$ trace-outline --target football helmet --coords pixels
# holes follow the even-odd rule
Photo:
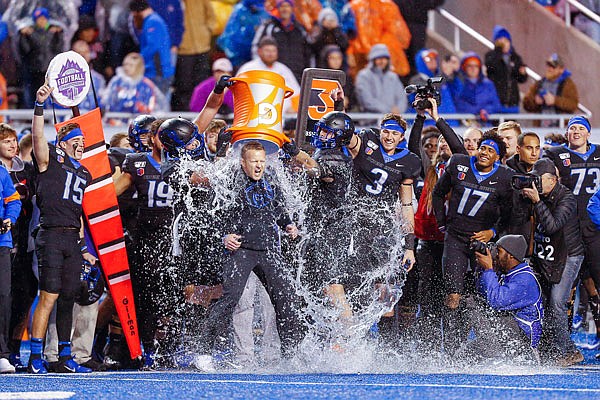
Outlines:
[[[315,133],[311,139],[311,143],[315,148],[326,149],[334,148],[348,145],[355,131],[354,123],[348,115],[342,112],[333,111],[322,117],[315,125]],[[327,138],[321,137],[321,132],[323,131],[327,133]]]
[[[129,126],[128,131],[128,138],[129,142],[133,149],[137,152],[146,152],[151,151],[149,147],[143,143],[141,135],[147,134],[146,135],[150,134],[150,129],[151,125],[157,118],[151,115],[144,114],[140,115],[133,119]]]
[[[202,157],[204,153],[204,136],[200,134],[196,125],[190,121],[180,117],[169,119],[162,123],[158,129],[158,137],[164,147],[167,157],[171,159],[178,159],[183,153],[188,154],[194,159]],[[193,146],[195,141],[197,141],[196,146]]]

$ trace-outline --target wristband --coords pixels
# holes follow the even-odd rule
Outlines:
[[[87,246],[84,238],[80,238],[78,241],[78,245],[80,246],[80,250],[82,254],[86,253],[88,252],[88,248]]]
[[[43,104],[41,106],[36,100],[34,110],[34,115],[37,116],[43,116],[44,107]]]
[[[497,235],[496,229],[492,227],[491,229],[493,233],[492,239],[493,237],[494,239]]]

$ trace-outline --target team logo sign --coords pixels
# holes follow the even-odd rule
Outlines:
[[[458,179],[460,180],[464,180],[466,176],[467,175],[463,172],[459,172],[458,175]]]
[[[52,95],[56,102],[65,107],[71,107],[76,106],[84,100],[88,93],[90,86],[90,78],[89,65],[82,56],[72,50],[58,55],[51,61],[46,74],[50,86],[54,88]]]

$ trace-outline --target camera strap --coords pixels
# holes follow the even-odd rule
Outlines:
[[[533,209],[533,205],[532,203],[529,207],[530,211],[530,232],[528,250],[526,256],[530,256],[533,254],[535,238],[535,229],[536,225],[535,221],[535,217]]]

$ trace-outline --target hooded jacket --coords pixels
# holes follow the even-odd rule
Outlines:
[[[401,76],[407,76],[410,71],[408,60],[404,52],[409,46],[411,38],[411,33],[397,6],[390,0],[352,0],[349,4],[356,20],[357,35],[350,43],[348,54],[364,55],[368,54],[372,46],[378,43],[386,44],[390,50],[391,64],[395,73]]]
[[[519,106],[520,97],[518,84],[526,81],[528,77],[526,73],[522,74],[518,71],[524,64],[520,55],[515,51],[511,41],[511,49],[505,57],[501,48],[497,47],[485,54],[485,63],[487,70],[487,76],[494,84],[499,98],[502,105],[509,107]],[[494,41],[499,37],[506,37],[511,40],[510,33],[504,27],[497,25],[494,29],[493,37]]]
[[[424,57],[429,51],[428,49],[420,50],[415,57],[415,64],[418,73],[410,79],[409,84],[420,86],[427,84],[427,79],[434,77],[441,76],[439,68],[435,71],[430,71],[425,62]],[[445,81],[442,84],[438,86],[441,97],[441,104],[438,105],[438,111],[440,115],[456,113],[456,109],[450,89]],[[412,113],[417,111],[411,106],[416,97],[416,93],[412,93],[408,95],[409,109],[406,111]],[[460,124],[455,120],[448,120],[447,123],[451,126],[457,126]],[[424,125],[434,125],[433,120],[426,120]]]
[[[378,44],[373,46],[369,54],[369,62],[367,66],[359,72],[356,78],[356,97],[360,107],[363,111],[368,112],[386,113],[391,111],[393,107],[398,107],[401,113],[406,110],[408,103],[404,88],[400,80],[397,75],[389,70],[389,67],[384,70],[377,68],[373,63],[374,59],[382,57],[390,58],[390,53],[385,45]]]
[[[478,59],[481,65],[481,59],[475,52],[467,52],[461,61],[462,78],[462,86],[454,99],[457,113],[469,113],[478,115],[483,108],[488,114],[497,113],[501,111],[501,105],[494,85],[489,79],[485,77],[480,69],[479,77],[475,81],[471,81],[464,73],[464,66],[467,59],[474,57]]]
[[[259,0],[243,0],[234,7],[223,32],[217,39],[218,46],[222,48],[228,58],[236,68],[248,61],[252,60],[252,44],[256,30],[260,25],[269,20],[270,16],[264,9],[264,3]]]

